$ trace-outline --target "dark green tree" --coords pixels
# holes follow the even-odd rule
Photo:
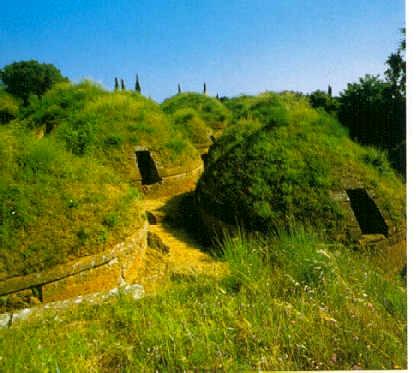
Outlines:
[[[121,90],[124,91],[125,91],[125,86],[124,79],[121,79]]]
[[[115,83],[114,84],[114,91],[118,91],[119,90],[119,86],[118,79],[116,76],[114,79]]]
[[[178,94],[182,93],[181,92],[181,86],[182,85],[178,84],[177,91]]]
[[[385,72],[385,77],[387,81],[391,84],[392,93],[397,97],[406,97],[406,63],[404,55],[406,46],[405,35],[405,31],[404,27],[401,31],[404,37],[402,40],[398,49],[387,58],[386,64],[388,68]]]
[[[328,85],[327,93],[329,97],[332,97],[332,89],[331,85]]]
[[[204,81],[203,90],[203,94],[206,95],[207,95],[207,86],[205,82]]]
[[[349,128],[351,137],[360,142],[382,148],[388,151],[390,160],[395,168],[405,175],[406,153],[406,65],[404,55],[406,40],[402,39],[399,48],[387,58],[385,75],[383,80],[378,76],[367,75],[359,79],[359,83],[348,84],[347,89],[342,92],[340,96],[339,118],[344,125]],[[403,28],[401,33],[405,33]]]
[[[317,108],[322,108],[329,113],[335,115],[337,110],[338,104],[337,100],[329,94],[330,93],[332,94],[329,89],[330,87],[329,85],[328,88],[328,94],[321,90],[317,90],[313,92],[309,95],[309,100],[312,107]]]
[[[388,112],[389,118],[392,123],[393,132],[388,135],[392,137],[389,149],[390,158],[394,166],[400,170],[405,175],[406,163],[406,71],[405,50],[406,46],[405,29],[401,29],[403,38],[396,52],[391,54],[386,61],[387,69],[385,72],[385,78],[389,85],[387,89],[388,103]]]
[[[141,93],[141,88],[138,76],[138,74],[136,74],[135,90],[136,92]]]
[[[386,142],[390,140],[387,135],[389,132],[388,107],[388,94],[387,96],[388,83],[384,82],[378,75],[376,76],[367,74],[356,83],[350,83],[340,96],[340,104],[339,117],[342,123],[349,128],[351,137],[356,140],[364,144],[384,147],[388,146]]]
[[[69,80],[67,78],[63,77],[61,73],[54,65],[50,64],[40,63],[34,60],[26,61],[15,62],[4,67],[0,72],[0,78],[6,87],[6,91],[13,95],[22,99],[25,105],[27,104],[31,95],[36,95],[41,96],[56,83]]]
[[[16,118],[18,114],[19,110],[19,100],[15,97],[4,91],[4,90],[0,89],[0,124],[8,123],[10,121]]]

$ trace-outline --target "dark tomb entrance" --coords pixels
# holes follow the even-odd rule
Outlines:
[[[142,179],[142,185],[148,185],[157,183],[161,181],[160,177],[157,170],[156,165],[148,150],[143,150],[139,151],[136,151],[136,157],[137,163]]]
[[[362,234],[384,234],[386,237],[388,233],[388,228],[380,212],[375,203],[368,194],[365,189],[351,189],[346,191],[349,197],[352,209],[361,229]]]
[[[204,168],[205,170],[207,167],[208,154],[206,153],[202,154],[201,153],[201,158],[203,162]]]

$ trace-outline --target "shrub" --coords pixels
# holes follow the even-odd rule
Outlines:
[[[187,137],[190,139],[193,144],[198,145],[205,144],[209,143],[210,139],[209,138],[212,132],[211,130],[200,117],[198,113],[194,109],[188,108],[184,108],[186,109],[181,109],[175,112],[172,119],[173,125]]]
[[[18,100],[6,92],[0,90],[0,124],[4,124],[9,122],[17,117],[19,110],[19,104]]]

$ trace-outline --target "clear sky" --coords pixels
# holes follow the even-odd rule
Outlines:
[[[128,87],[133,87],[136,71],[140,77],[143,93],[159,101],[176,93],[177,83],[181,83],[183,90],[201,91],[205,80],[210,94],[235,95],[242,93],[256,93],[266,90],[295,90],[307,92],[317,89],[325,89],[330,81],[334,92],[344,89],[347,83],[355,81],[366,73],[383,74],[386,57],[397,48],[401,36],[399,30],[405,23],[404,0],[110,0],[2,0],[0,16],[0,67],[15,61],[31,59],[54,64],[73,81],[90,78],[112,89],[114,76],[124,78]]]

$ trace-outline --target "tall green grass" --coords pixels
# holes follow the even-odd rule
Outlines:
[[[24,324],[13,329],[0,331],[0,370],[5,371],[61,370],[66,371],[180,371],[197,369],[235,371],[252,369],[273,370],[345,369],[357,368],[368,369],[406,368],[406,300],[404,283],[398,278],[388,282],[368,257],[340,245],[332,246],[323,242],[314,234],[301,229],[287,233],[281,232],[268,236],[252,236],[242,233],[234,237],[226,237],[220,249],[221,256],[229,265],[229,274],[219,281],[202,276],[172,277],[173,288],[154,297],[148,297],[136,303],[124,297],[112,304],[79,307],[55,319],[53,314],[40,321]]]

